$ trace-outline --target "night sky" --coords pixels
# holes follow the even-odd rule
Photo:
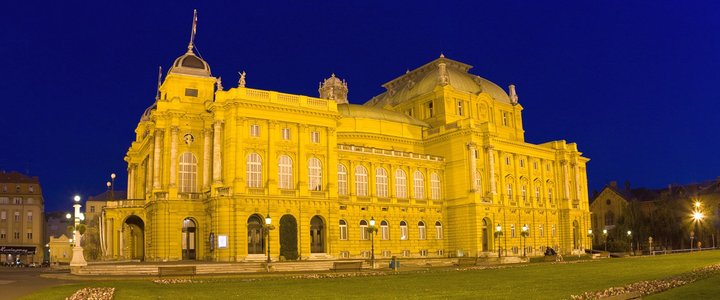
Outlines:
[[[471,72],[504,87],[516,83],[523,114],[527,142],[537,143],[560,139],[578,143],[580,151],[591,160],[587,165],[590,190],[601,189],[609,180],[628,181],[635,187],[659,187],[708,180],[720,176],[720,116],[720,93],[714,90],[720,85],[720,1],[686,3],[658,1],[568,1],[564,4],[533,3],[529,1],[464,1],[454,4],[449,1],[356,1],[352,4],[339,4],[346,1],[296,1],[265,3],[261,1],[229,1],[221,5],[176,1],[169,7],[154,3],[117,1],[113,4],[75,4],[64,1],[30,5],[14,1],[3,6],[0,51],[3,69],[0,126],[0,170],[26,172],[41,179],[47,211],[69,209],[74,194],[93,195],[103,192],[111,172],[117,173],[116,188],[125,189],[127,173],[123,158],[134,137],[134,130],[144,109],[154,102],[158,65],[166,72],[173,60],[187,51],[193,8],[198,8],[197,48],[227,89],[237,85],[238,71],[246,70],[248,87],[317,96],[318,82],[334,73],[349,82],[350,102],[360,104],[383,91],[380,85],[441,55],[475,66]]]

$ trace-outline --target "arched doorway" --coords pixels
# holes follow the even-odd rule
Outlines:
[[[488,228],[490,223],[487,218],[486,218],[482,220],[482,251],[484,252],[488,252],[489,250],[489,237],[488,232],[489,234],[489,230]]]
[[[280,230],[279,234],[280,244],[280,255],[289,260],[296,260],[298,257],[298,245],[297,222],[295,218],[291,215],[283,215],[280,220]]]
[[[187,218],[183,220],[182,231],[182,239],[181,243],[182,247],[182,260],[196,260],[196,224],[191,218]]]
[[[311,220],[310,224],[311,246],[311,253],[325,253],[325,244],[324,239],[325,241],[324,223],[320,216],[314,216]]]
[[[579,225],[577,220],[573,221],[573,249],[579,249],[580,238],[579,235]]]
[[[252,215],[248,220],[247,224],[248,242],[248,254],[264,254],[264,245],[263,222],[263,218],[257,215]]]
[[[144,221],[139,217],[135,215],[131,215],[125,220],[123,228],[121,244],[121,250],[125,253],[124,257],[135,260],[144,260]]]

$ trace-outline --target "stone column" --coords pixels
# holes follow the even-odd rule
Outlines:
[[[204,145],[203,152],[203,190],[206,190],[210,188],[210,174],[211,152],[211,130],[206,128],[207,129],[203,129],[203,141]]]
[[[470,142],[467,144],[468,150],[469,156],[468,156],[470,172],[470,177],[471,181],[470,188],[471,186],[471,191],[476,192],[480,187],[477,186],[477,163],[476,152],[477,150],[475,142]]]
[[[488,156],[489,168],[490,172],[489,177],[490,190],[493,195],[497,194],[496,187],[495,171],[494,154],[494,146],[490,145],[489,145],[485,147],[488,152]]]
[[[571,165],[573,169],[575,180],[575,185],[576,195],[575,199],[580,199],[581,191],[579,171],[579,167],[577,163],[573,162]]]
[[[561,160],[562,171],[563,179],[564,199],[569,199],[569,187],[568,180],[569,182],[568,169],[568,161],[566,160]]]
[[[137,164],[133,163],[129,164],[128,172],[127,185],[127,199],[134,199],[135,197],[135,182],[136,180],[135,175],[137,167]]]
[[[214,124],[213,139],[213,184],[222,184],[222,126],[223,122],[221,120],[217,120]]]
[[[169,171],[170,169],[169,180],[169,187],[176,187],[176,182],[177,164],[178,166],[177,157],[177,141],[178,127],[175,126],[170,129],[171,133],[171,139],[170,160],[170,164]]]
[[[154,139],[154,143],[153,166],[153,189],[161,189],[160,174],[161,161],[163,131],[160,129],[156,129]]]

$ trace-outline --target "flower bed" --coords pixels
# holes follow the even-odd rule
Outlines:
[[[693,282],[720,273],[720,264],[716,264],[698,269],[665,279],[642,281],[630,284],[620,287],[613,287],[600,291],[586,292],[579,295],[571,295],[571,299],[578,300],[599,299],[614,296],[632,293],[639,293],[643,296],[661,292]]]
[[[72,295],[65,300],[108,300],[113,299],[114,292],[115,288],[84,288],[77,291]]]

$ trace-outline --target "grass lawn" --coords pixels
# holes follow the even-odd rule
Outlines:
[[[251,280],[247,277],[227,278],[197,277],[202,283],[171,284],[167,285],[156,284],[148,280],[92,281],[50,288],[31,295],[24,299],[63,299],[83,287],[116,287],[115,299],[205,299],[261,297],[265,298],[308,299],[326,298],[335,299],[414,299],[418,298],[489,299],[564,299],[573,294],[619,286],[643,280],[663,278],[690,271],[696,268],[720,262],[720,251],[706,251],[697,253],[601,260],[569,264],[556,264],[540,263],[501,269],[456,271],[452,270],[434,270],[426,272],[392,274],[387,276],[312,279],[289,279],[277,277]],[[711,278],[707,285],[719,285],[719,276]]]

